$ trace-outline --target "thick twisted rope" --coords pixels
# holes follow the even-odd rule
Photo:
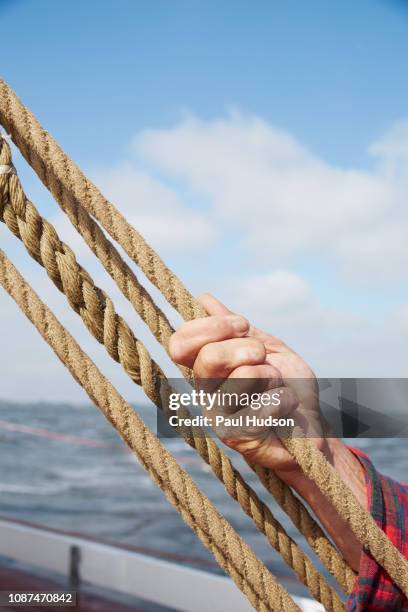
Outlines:
[[[319,558],[323,560],[325,565],[332,575],[336,578],[340,585],[346,593],[351,594],[356,576],[354,571],[348,565],[329,541],[321,528],[305,507],[299,501],[292,491],[273,471],[257,465],[251,465],[251,467],[256,473],[267,491],[269,491],[297,528],[304,536],[309,545]]]
[[[255,608],[262,611],[300,611],[286,591],[208,499],[198,488],[190,476],[180,467],[172,456],[120,395],[31,288],[7,258],[0,250],[0,283],[18,305],[73,376],[114,427],[158,486],[162,489],[167,498],[214,556],[219,564],[231,577]]]
[[[46,185],[51,189],[52,182],[60,185],[62,193],[72,193],[101,224],[112,237],[120,243],[132,259],[139,265],[151,282],[158,287],[166,298],[182,315],[186,319],[202,315],[202,310],[180,282],[141,237],[87,179],[44,130],[5,84],[0,82],[0,119],[26,158]],[[363,532],[350,519],[349,522],[357,536],[364,535],[362,542],[370,552],[376,550],[375,535],[384,534],[378,527],[372,533],[372,518],[366,512]],[[391,557],[397,563],[399,558],[403,560],[402,570],[407,575],[407,562],[386,538],[382,541],[387,548],[384,567],[393,578],[392,573],[396,574],[393,563],[389,564]],[[305,454],[315,452],[319,453],[308,439],[298,442],[305,450]],[[343,507],[343,500],[339,498],[340,493],[335,491],[330,498],[339,512]],[[321,466],[327,477],[331,467],[321,453]],[[322,492],[327,495],[321,481],[315,479]],[[345,487],[354,502],[359,506],[351,492]],[[299,463],[302,459],[299,452],[296,459]],[[59,194],[53,192],[57,200]]]
[[[360,504],[352,492],[344,483],[336,471],[327,461],[323,454],[308,439],[304,438],[302,431],[297,431],[292,439],[282,439],[283,443],[306,475],[316,483],[319,489],[331,502],[341,517],[349,524],[357,538],[370,553],[373,557],[387,572],[397,586],[408,598],[408,561],[389,540],[384,532],[378,526],[374,519]]]
[[[80,202],[89,213],[98,220],[111,237],[119,243],[152,283],[158,288],[172,306],[187,320],[204,314],[202,309],[195,301],[181,282],[135,229],[83,174],[62,150],[55,141],[41,126],[35,118],[26,108],[4,81],[0,80],[0,122],[11,136],[25,158],[64,209],[70,206],[69,201]]]
[[[7,84],[0,80],[0,120],[46,187],[50,190],[72,223],[101,262],[123,293],[129,300],[156,337],[167,349],[169,337],[173,331],[167,319],[138,281],[132,271],[84,207],[94,213],[94,207],[87,205],[88,200],[97,200],[96,209],[100,210],[100,201],[106,204],[105,210],[110,210],[119,225],[124,221],[113,205],[106,201],[103,197],[44,129],[26,108]],[[287,485],[275,477],[279,482],[277,486],[267,488],[275,497],[279,505],[292,508],[291,516],[301,517],[295,523],[324,564],[335,577],[345,592],[349,593],[353,573],[298,498],[294,496]],[[154,284],[160,288],[167,299],[186,319],[206,314],[184,287],[179,284],[177,292],[171,290],[172,285],[162,287],[156,282],[154,273],[149,274],[148,270],[154,268],[158,261],[158,270],[163,269],[164,263],[156,258],[149,264],[151,251],[144,251],[145,243],[138,233],[129,225],[130,235],[134,235],[139,250],[144,256],[134,258]],[[119,239],[126,231],[126,227],[121,227],[120,232],[114,235],[126,250],[125,244]],[[188,369],[180,368],[186,377],[191,378]],[[108,226],[107,231],[113,227],[109,219]],[[192,306],[180,307],[191,302]],[[165,268],[172,278],[176,278]],[[96,216],[103,224],[102,219]]]
[[[143,344],[137,340],[128,325],[116,312],[110,299],[102,290],[95,286],[91,277],[77,262],[73,251],[60,240],[53,226],[40,216],[33,204],[26,197],[16,173],[0,176],[0,218],[15,235],[23,242],[31,256],[43,266],[54,283],[66,296],[71,306],[81,317],[92,335],[105,346],[111,357],[120,363],[133,381],[141,385],[149,398],[163,411],[169,406],[164,396],[172,392],[162,371],[152,359]],[[199,428],[183,427],[178,430],[184,438],[212,468],[216,476],[224,485],[227,491],[240,505],[245,512],[306,586],[314,597],[324,605],[327,610],[343,610],[344,606],[336,593],[297,544],[288,535],[283,527],[233,466],[228,456]],[[11,165],[10,148],[5,141],[0,152],[0,164]],[[184,416],[190,416],[186,410]]]
[[[157,340],[168,351],[168,340],[174,331],[166,316],[143,286],[141,285],[133,271],[123,259],[113,244],[107,238],[99,226],[77,200],[70,193],[61,199],[63,203],[62,208],[69,218],[71,222],[100,261],[105,269],[140,316],[146,323]],[[191,375],[188,369],[180,366],[180,370],[186,378],[191,379]],[[60,190],[60,185],[53,185],[53,192]],[[0,80],[0,91],[2,82]]]

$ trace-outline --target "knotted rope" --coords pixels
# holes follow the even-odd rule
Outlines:
[[[30,255],[45,268],[52,281],[66,296],[72,308],[80,315],[91,334],[103,345],[114,360],[120,363],[132,380],[142,386],[149,399],[161,410],[166,410],[168,406],[166,398],[172,391],[163,372],[150,356],[146,348],[134,335],[128,324],[116,312],[112,302],[105,292],[96,286],[88,272],[78,263],[72,250],[60,240],[54,227],[40,215],[35,207],[26,197],[17,174],[0,176],[0,218],[15,236],[22,241]],[[326,610],[340,611],[345,607],[336,593],[293,539],[289,537],[284,528],[233,466],[229,458],[220,448],[211,437],[206,436],[203,430],[197,427],[176,428],[184,438],[211,467],[215,475],[224,485],[227,491],[236,501],[301,580],[309,589],[312,595],[325,606]],[[3,139],[0,151],[0,163],[11,165],[11,154],[9,144]],[[190,416],[187,410],[183,416]]]
[[[282,611],[299,612],[299,608],[286,591],[208,499],[198,488],[192,479],[178,464],[172,456],[109,382],[23,278],[0,249],[0,283],[34,325],[75,379],[84,389],[92,401],[101,411],[114,427],[158,486],[162,489],[169,501],[177,510],[221,566],[231,577],[255,608],[262,611]]]
[[[109,203],[45,130],[4,81],[0,81],[0,121],[44,184],[51,192],[72,223],[111,276],[159,341],[167,350],[169,337],[173,330],[164,314],[140,284],[131,270],[91,216],[88,211],[109,210],[118,230],[114,234],[122,246],[127,250],[120,238],[129,231],[129,241],[137,245],[137,256],[133,257],[150,280],[156,285],[157,270],[167,270],[164,275],[176,279],[156,254],[154,260],[150,261],[151,250],[144,250],[145,242],[133,227],[129,226],[113,205]],[[283,481],[274,476],[270,478],[260,478],[263,484],[292,519],[312,548],[336,579],[346,593],[350,593],[355,575],[345,562],[300,501]],[[193,316],[204,316],[204,312],[181,283],[177,280],[177,291],[173,291],[171,282],[163,293],[170,303],[187,319]],[[113,228],[113,222],[108,218],[105,228],[109,233]],[[189,372],[182,368],[183,374],[190,378]],[[95,215],[102,224],[104,218]],[[189,302],[193,306],[181,307]]]

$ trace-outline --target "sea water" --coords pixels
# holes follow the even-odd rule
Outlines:
[[[138,547],[147,552],[217,572],[217,567],[211,556],[181,519],[101,414],[91,405],[79,406],[64,404],[23,404],[0,401],[0,515],[92,536],[118,544]],[[181,439],[162,440],[182,465],[261,558],[277,575],[290,577],[291,573],[235,502],[226,493],[222,485],[212,476],[208,467]],[[405,439],[365,439],[349,441],[367,452],[380,470],[403,482],[408,472],[408,454]],[[265,501],[271,501],[270,497],[246,464],[230,450],[231,456],[248,481]],[[297,532],[281,509],[272,503],[273,511],[292,537],[297,537]],[[144,420],[154,428],[155,424],[155,411],[153,407],[143,406],[138,409]]]

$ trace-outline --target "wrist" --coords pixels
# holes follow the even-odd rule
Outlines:
[[[362,548],[349,525],[339,514],[328,498],[320,491],[316,483],[303,474],[299,467],[295,466],[293,470],[282,471],[278,474],[283,481],[294,489],[297,494],[303,498],[313,511],[326,531],[340,550],[345,559],[354,570],[358,572]],[[341,440],[332,438],[324,441],[319,447],[345,484],[349,487],[361,505],[366,509],[367,499],[364,470],[360,462]]]
[[[280,479],[293,488],[303,496],[302,491],[306,494],[311,485],[312,482],[309,477],[305,475],[300,466],[296,462],[293,458],[291,466],[285,466],[285,468],[280,470],[275,470]],[[333,465],[333,454],[331,446],[330,439],[318,438],[316,446],[322,453],[330,464]]]
[[[345,484],[350,488],[362,506],[365,508],[367,496],[364,470],[360,462],[357,458],[340,439],[334,438],[328,438],[323,440],[319,440],[319,448],[326,458],[336,471]],[[306,476],[298,465],[294,463],[293,468],[275,472],[288,485],[289,485],[311,505],[319,498],[324,495],[320,492],[316,484]]]

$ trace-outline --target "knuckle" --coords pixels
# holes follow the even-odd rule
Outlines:
[[[221,340],[241,336],[249,330],[249,322],[243,317],[236,315],[216,315],[208,318],[208,324],[211,325],[211,331],[213,336]]]
[[[223,337],[231,333],[232,327],[227,317],[225,316],[213,316],[212,319],[213,330],[215,335],[219,337]]]
[[[269,373],[270,371],[270,376],[280,382],[278,383],[281,384],[282,384],[282,374],[280,370],[276,367],[272,365],[268,365]]]
[[[263,362],[266,356],[266,353],[264,345],[262,342],[254,338],[250,338],[252,339],[247,339],[246,345],[246,349],[248,357],[251,361],[259,362]]]
[[[241,336],[246,333],[249,329],[249,321],[240,315],[229,315],[223,318],[227,327],[228,332],[232,337],[237,336]]]
[[[281,396],[281,408],[287,410],[285,411],[289,413],[295,410],[299,407],[299,399],[295,391],[289,387],[286,386],[282,388],[283,392]]]
[[[200,373],[210,372],[210,373],[217,369],[217,366],[221,365],[222,359],[222,349],[215,344],[210,343],[206,345],[202,348],[196,361],[199,366]]]
[[[243,379],[253,379],[254,377],[254,373],[253,366],[243,365],[244,366],[240,366],[234,370],[233,376],[234,378]]]

